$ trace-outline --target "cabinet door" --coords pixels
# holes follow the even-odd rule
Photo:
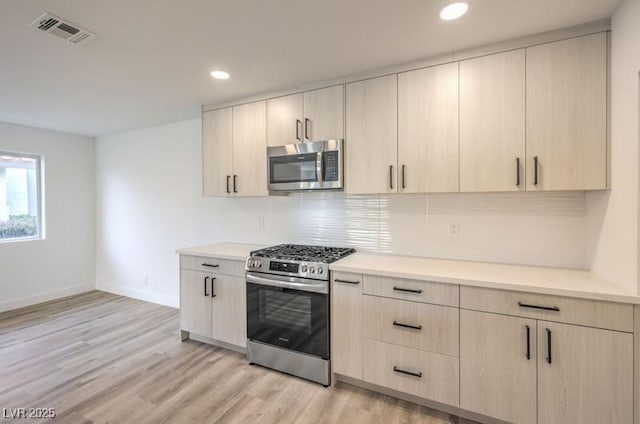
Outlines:
[[[226,276],[224,275],[214,275],[212,304],[211,315],[211,337],[217,340],[232,344],[237,346],[246,347],[246,284],[244,278]]]
[[[460,310],[460,407],[465,409],[513,423],[536,424],[536,321],[534,320],[489,313]],[[541,423],[552,423],[549,421],[537,421]]]
[[[525,50],[516,50],[510,52],[492,55],[460,62],[460,191],[465,192],[496,191],[523,191],[525,187]]]
[[[211,338],[211,274],[202,272],[182,269],[180,272],[180,299],[181,329]]]
[[[398,180],[399,191],[407,193],[434,192],[458,192],[458,63],[452,63],[403,73],[398,76]]]
[[[233,107],[233,155],[234,181],[232,185],[237,196],[268,196],[267,183],[266,160],[266,101],[260,101]]]
[[[203,187],[203,195],[207,197],[220,196],[226,196],[231,194],[230,180],[233,174],[232,163],[233,158],[232,147],[232,107],[212,111],[203,113],[202,121]]]
[[[307,92],[304,93],[304,141],[319,141],[335,139],[344,139],[344,85],[341,85]]]
[[[301,93],[292,95],[275,98],[267,100],[267,146],[273,146],[298,143],[303,141],[304,134],[303,111],[303,95]]]
[[[332,364],[333,372],[359,379],[363,379],[363,336],[362,275],[334,272],[332,276],[331,299],[331,326]]]
[[[578,190],[606,188],[607,138],[606,128],[607,88],[607,42],[605,33],[591,35],[527,48],[526,84],[527,96],[527,189],[532,190]]]
[[[616,424],[631,423],[633,419],[633,334],[558,323],[538,321],[538,422],[548,424],[574,423],[587,424]]]
[[[346,121],[347,131],[345,153],[346,160],[345,171],[346,175],[345,186],[346,191],[351,194],[361,194],[390,193],[397,192],[397,181],[396,177],[397,163],[397,75],[391,75],[382,77],[346,84]]]

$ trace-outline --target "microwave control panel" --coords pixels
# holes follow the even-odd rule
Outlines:
[[[327,151],[323,153],[323,171],[324,181],[338,181],[339,177],[339,156],[338,151],[332,150],[334,151]]]

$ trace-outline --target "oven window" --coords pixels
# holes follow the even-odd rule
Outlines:
[[[316,164],[317,156],[316,152],[307,154],[293,155],[274,157],[269,158],[270,168],[270,183],[310,182],[318,181]]]
[[[283,328],[288,328],[292,330],[310,334],[312,330],[312,318],[311,314],[312,310],[311,298],[308,296],[279,292],[262,290],[259,292],[260,312],[259,321],[261,325],[271,325]]]

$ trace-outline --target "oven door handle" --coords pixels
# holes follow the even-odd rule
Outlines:
[[[268,277],[256,276],[257,275],[246,273],[246,282],[256,284],[302,291],[319,293],[324,294],[328,294],[328,285],[326,282],[310,283],[298,278],[293,277],[271,276]]]

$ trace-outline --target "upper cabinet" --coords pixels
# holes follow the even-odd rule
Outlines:
[[[460,62],[460,192],[502,191],[524,191],[525,184],[525,49],[481,57]]]
[[[212,111],[203,113],[203,139],[202,143],[203,159],[203,195],[211,197],[220,196],[264,196],[268,195],[266,176],[266,118],[265,101],[261,101]]]
[[[458,192],[458,62],[398,74],[398,191],[406,193],[435,192]]]
[[[266,101],[259,101],[233,107],[233,166],[234,172],[232,180],[233,191],[236,196],[268,196],[266,161]]]
[[[392,74],[203,113],[203,175],[205,196],[259,196],[268,194],[266,176],[266,147],[334,139],[344,139],[344,188],[350,194],[553,191],[564,190],[598,190],[607,188],[608,138],[607,127],[608,41],[606,32],[594,34]]]
[[[585,190],[606,188],[607,178],[607,40],[606,32],[527,48],[526,55],[527,159],[527,190]]]
[[[347,193],[358,194],[393,193],[397,191],[397,99],[397,74],[346,84],[346,120],[347,124],[345,154],[345,185]]]
[[[216,110],[203,113],[202,121],[203,141],[202,139],[203,169],[203,195],[206,197],[227,196],[232,194],[233,158],[233,147],[232,130],[233,126],[232,113],[232,107]]]
[[[267,144],[270,146],[344,138],[344,85],[330,87],[281,97],[267,100]]]

